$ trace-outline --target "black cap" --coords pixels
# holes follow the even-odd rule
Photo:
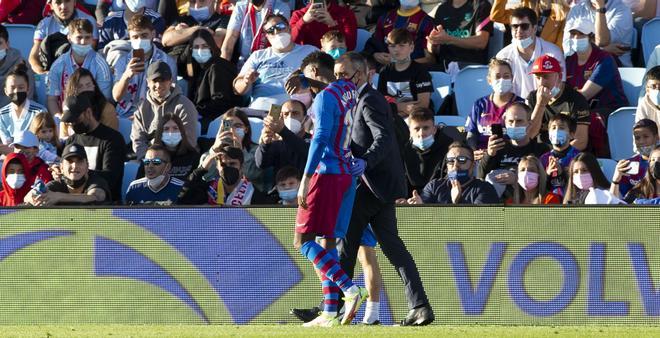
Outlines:
[[[85,151],[84,147],[78,144],[73,143],[66,146],[65,147],[63,151],[62,158],[66,160],[72,157],[78,157],[82,159],[87,159],[86,151]]]
[[[64,122],[73,123],[77,121],[79,116],[88,108],[92,108],[92,102],[88,93],[81,93],[75,96],[71,96],[67,97],[63,103],[63,115],[61,121]]]
[[[147,79],[151,81],[159,78],[166,80],[172,80],[172,73],[170,68],[168,64],[160,60],[150,64],[147,71]]]

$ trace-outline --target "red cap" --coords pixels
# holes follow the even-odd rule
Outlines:
[[[561,73],[561,68],[560,64],[557,59],[551,56],[546,54],[547,55],[543,55],[536,59],[532,67],[530,74],[551,73]]]

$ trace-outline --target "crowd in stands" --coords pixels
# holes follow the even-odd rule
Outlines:
[[[98,0],[96,6],[80,0],[0,0],[0,143],[1,177],[0,206],[100,205],[215,205],[238,206],[262,204],[296,205],[298,188],[319,112],[310,110],[315,95],[326,85],[314,79],[316,69],[307,56],[321,51],[337,59],[348,51],[362,52],[369,64],[368,82],[389,102],[397,146],[389,151],[400,151],[408,184],[408,197],[397,200],[399,204],[660,204],[660,45],[644,52],[639,45],[645,34],[660,36],[660,29],[644,31],[644,23],[660,17],[660,0],[351,0]],[[475,100],[470,111],[459,111],[457,93],[450,91],[434,101],[440,87],[433,76],[443,71],[454,83],[463,68],[476,65],[487,67],[482,79],[491,87],[491,93]],[[603,170],[601,160],[611,158],[611,139],[632,139],[631,158],[619,159],[610,173]],[[637,107],[631,130],[613,135],[607,119],[622,107]],[[640,95],[632,98],[626,93],[620,67],[645,68]],[[11,28],[15,24],[35,25],[31,49],[21,51]],[[465,125],[437,124],[437,117],[464,115]],[[504,28],[501,49],[492,50],[493,36]],[[335,77],[350,80],[357,75],[336,71]],[[43,96],[36,94],[41,85],[47,86]]]

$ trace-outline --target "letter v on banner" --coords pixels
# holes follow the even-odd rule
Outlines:
[[[474,288],[466,261],[462,243],[458,242],[449,242],[446,246],[453,272],[456,285],[462,304],[465,315],[478,315],[482,314],[493,286],[494,281],[503,258],[507,244],[502,242],[496,242],[492,243],[487,260],[482,269],[478,284]]]
[[[644,246],[643,244],[630,242],[632,243],[628,243],[628,250],[632,265],[634,269],[641,298],[647,315],[652,316],[660,316],[660,290],[655,288],[649,268],[649,264]]]

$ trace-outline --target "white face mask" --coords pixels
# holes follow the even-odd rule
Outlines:
[[[145,53],[149,53],[151,51],[152,45],[151,40],[145,39],[136,39],[134,40],[130,40],[132,49],[143,49]]]
[[[160,175],[152,179],[147,179],[147,183],[148,185],[151,189],[155,189],[159,187],[165,179],[165,175]]]
[[[416,7],[419,6],[420,1],[418,0],[400,0],[400,2],[401,8],[406,9],[411,9]]]
[[[659,106],[660,106],[660,90],[654,89],[651,90],[650,89],[648,94],[651,101],[654,105]]]
[[[522,49],[525,49],[531,45],[534,41],[533,37],[531,35],[530,37],[520,40],[514,38],[514,39],[511,40],[516,44],[516,46]]]
[[[580,53],[587,51],[589,47],[589,43],[590,43],[588,38],[578,38],[574,39],[571,39],[571,43],[574,47],[575,48],[575,52]]]
[[[128,9],[132,12],[136,12],[147,5],[145,0],[124,0],[124,3],[127,9]]]
[[[26,180],[25,176],[22,174],[10,174],[6,176],[6,181],[10,188],[15,189],[13,190],[19,189],[23,186]]]
[[[179,132],[164,132],[162,136],[162,140],[165,145],[169,147],[175,147],[181,142],[182,138],[181,133]]]
[[[504,79],[500,78],[500,79],[495,80],[493,84],[491,86],[494,92],[494,93],[499,94],[507,93],[511,91],[512,89],[512,79]]]
[[[302,128],[302,126],[301,122],[296,119],[289,117],[288,117],[284,119],[284,124],[288,130],[289,129],[292,133],[296,134],[299,133]]]
[[[206,48],[201,48],[197,49],[193,49],[192,52],[192,56],[195,60],[197,62],[201,64],[203,64],[209,61],[212,56],[210,49]]]
[[[270,38],[269,41],[271,45],[274,49],[280,50],[284,49],[290,45],[291,41],[291,34],[287,33],[278,33],[278,34]]]

